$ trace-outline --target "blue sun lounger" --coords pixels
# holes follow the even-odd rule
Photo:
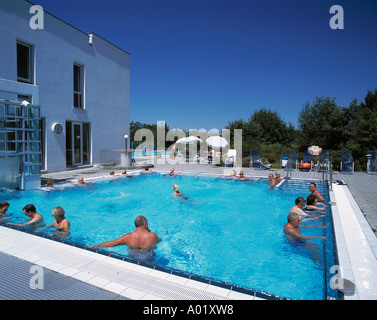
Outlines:
[[[250,150],[250,165],[253,169],[257,169],[261,170],[270,169],[272,165],[268,164],[268,165],[262,163],[262,162],[259,157],[259,151],[255,149],[251,149],[253,150]]]
[[[353,174],[354,170],[354,164],[352,155],[352,151],[348,150],[343,150],[341,154],[341,173],[346,173]]]

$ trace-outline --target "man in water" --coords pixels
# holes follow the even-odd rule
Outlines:
[[[24,214],[31,219],[27,221],[29,222],[23,223],[9,223],[10,225],[23,226],[29,225],[33,225],[37,222],[43,220],[43,218],[36,210],[35,206],[32,204],[27,204],[23,209]]]
[[[126,234],[115,240],[108,241],[101,244],[87,246],[88,248],[99,247],[112,247],[122,245],[127,245],[129,248],[129,255],[133,258],[141,260],[153,260],[155,255],[153,251],[154,247],[161,241],[161,238],[154,233],[149,230],[148,225],[148,220],[143,216],[141,215],[135,218],[135,225],[136,229],[132,232]]]
[[[84,181],[84,178],[83,177],[79,177],[77,182],[75,183],[74,184],[74,185],[81,186],[85,186],[89,184],[92,184],[92,182],[88,182]]]
[[[303,211],[303,209],[305,206],[306,202],[304,198],[302,197],[298,197],[295,201],[295,205],[292,207],[291,207],[289,212],[292,213],[292,212],[296,213],[300,216],[300,220],[302,220],[304,218],[314,218],[325,217],[325,215],[310,215]]]
[[[295,213],[296,212],[291,212],[288,216],[287,218],[288,222],[286,223],[284,227],[284,231],[289,238],[296,240],[300,239],[305,240],[320,238],[321,239],[326,240],[327,238],[323,236],[312,236],[308,237],[302,235],[300,229],[299,230],[299,223],[300,219],[299,218],[299,214]],[[305,225],[301,225],[300,227],[314,227],[316,226]],[[318,227],[322,228],[326,228],[323,226],[318,226]]]
[[[239,175],[240,176],[235,179],[236,180],[244,180],[247,178],[244,176],[244,172],[242,171],[240,171]]]
[[[301,219],[305,217],[310,217],[310,215],[306,213],[301,209],[304,208],[306,203],[305,199],[303,197],[299,197],[295,200],[295,204],[292,208],[291,206],[289,213],[297,213],[300,217],[301,215]]]
[[[317,201],[322,202],[325,200],[324,198],[318,190],[315,183],[313,183],[313,182],[309,184],[309,189],[312,195],[314,195],[316,197]]]

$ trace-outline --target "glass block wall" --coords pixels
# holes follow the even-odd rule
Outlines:
[[[41,161],[41,139],[40,116],[40,108],[39,106],[18,102],[13,102],[0,100],[0,179],[1,187],[12,188],[22,188],[24,177],[35,175],[40,175]]]

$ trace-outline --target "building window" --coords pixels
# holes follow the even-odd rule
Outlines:
[[[20,82],[31,84],[33,84],[33,46],[28,45],[20,42],[17,42],[17,81]]]
[[[74,64],[73,69],[73,83],[74,103],[74,107],[80,108],[84,108],[83,105],[83,91],[84,93],[83,87],[84,89],[83,80],[83,69],[84,67],[82,65]]]

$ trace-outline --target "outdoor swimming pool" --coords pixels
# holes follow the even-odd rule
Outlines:
[[[157,174],[136,176],[132,178],[100,179],[85,187],[74,187],[70,185],[62,185],[48,191],[44,190],[2,192],[2,200],[7,200],[11,205],[8,211],[13,222],[25,219],[22,209],[27,203],[32,203],[43,216],[46,226],[54,221],[50,210],[56,206],[62,206],[71,225],[71,233],[67,240],[87,245],[100,243],[117,238],[126,233],[134,230],[134,220],[136,216],[143,215],[147,217],[150,229],[158,234],[162,239],[156,249],[156,264],[215,279],[247,288],[254,289],[275,295],[295,299],[324,299],[337,296],[329,287],[329,268],[335,264],[331,219],[331,214],[327,212],[326,219],[307,220],[304,224],[325,225],[327,229],[315,228],[306,228],[302,230],[304,235],[326,235],[328,240],[315,239],[300,243],[290,243],[284,235],[283,228],[290,208],[294,203],[295,198],[309,195],[308,182],[289,181],[287,186],[272,189],[268,187],[266,179],[244,181],[222,180],[209,176],[186,176],[169,177]],[[178,184],[181,191],[189,198],[185,200],[172,197],[174,183]],[[129,254],[125,246],[104,249],[122,255]],[[324,185],[317,186],[325,196],[328,203],[328,194]]]

